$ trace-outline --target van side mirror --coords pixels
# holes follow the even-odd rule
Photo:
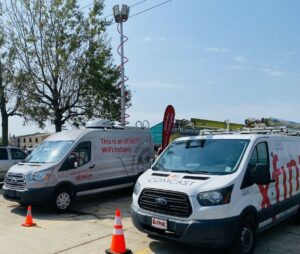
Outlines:
[[[269,168],[268,164],[260,163],[258,163],[255,168],[254,172],[252,174],[254,184],[255,183],[258,185],[266,185],[270,184],[271,180],[271,177]]]

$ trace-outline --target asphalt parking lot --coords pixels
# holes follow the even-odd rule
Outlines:
[[[189,247],[171,242],[165,242],[152,239],[139,232],[133,227],[130,217],[131,189],[127,189],[122,191],[106,193],[101,195],[93,196],[82,198],[75,203],[73,208],[68,214],[56,214],[45,208],[33,207],[33,218],[37,225],[36,227],[26,228],[19,225],[25,221],[26,207],[19,206],[18,204],[4,200],[0,190],[0,253],[22,254],[26,253],[35,254],[76,254],[83,253],[87,254],[104,253],[110,245],[115,209],[120,207],[122,214],[122,220],[127,247],[131,249],[135,254],[149,254],[153,253],[164,254],[200,253],[204,254],[223,253],[218,250],[209,250]],[[300,250],[300,223],[296,223],[295,219],[292,219],[258,235],[258,239],[255,254],[278,254],[295,253],[299,254]]]

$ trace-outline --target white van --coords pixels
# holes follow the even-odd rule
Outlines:
[[[214,247],[230,247],[231,253],[252,253],[255,245],[256,233],[265,229],[299,212],[300,196],[299,184],[300,152],[300,137],[296,137],[274,134],[248,134],[235,133],[220,135],[201,135],[197,137],[191,137],[179,138],[168,146],[148,171],[139,177],[134,189],[132,208],[132,219],[135,226],[141,231],[153,236],[173,240],[192,245]]]
[[[150,167],[154,154],[151,136],[148,128],[128,127],[121,129],[101,124],[93,123],[89,125],[90,128],[67,131],[54,134],[49,137],[41,144],[22,162],[10,168],[5,178],[3,189],[3,196],[8,200],[16,201],[21,204],[51,203],[57,210],[62,211],[66,210],[71,206],[75,196],[126,187],[132,186],[140,174]]]

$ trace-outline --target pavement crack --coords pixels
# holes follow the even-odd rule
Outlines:
[[[83,243],[67,248],[63,250],[57,251],[59,252],[55,252],[52,254],[58,254],[63,253],[70,250],[74,249],[78,247],[83,246],[96,241],[107,238],[107,237],[111,237],[112,236],[111,232],[110,234],[105,235],[89,241]],[[126,230],[128,229],[123,229],[124,232],[128,231]]]
[[[89,215],[87,216],[92,216],[99,220],[101,219],[105,219],[104,218],[103,216],[92,213],[75,210],[70,211],[76,215],[74,216],[84,216]]]
[[[104,236],[88,241],[81,244],[76,245],[60,251],[56,252],[52,253],[54,254],[58,254],[61,253],[74,249],[78,247],[83,246],[90,243],[106,238],[112,235],[110,234]]]

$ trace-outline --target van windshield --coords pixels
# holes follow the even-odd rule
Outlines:
[[[236,170],[250,140],[222,139],[199,139],[197,140],[192,140],[173,142],[163,153],[155,163],[152,168],[154,170],[160,171],[179,172],[209,174],[214,174],[218,175],[231,173]]]
[[[33,163],[54,163],[60,160],[66,153],[70,148],[73,145],[74,141],[44,141],[44,142],[34,149],[30,155],[25,158],[24,162]]]

